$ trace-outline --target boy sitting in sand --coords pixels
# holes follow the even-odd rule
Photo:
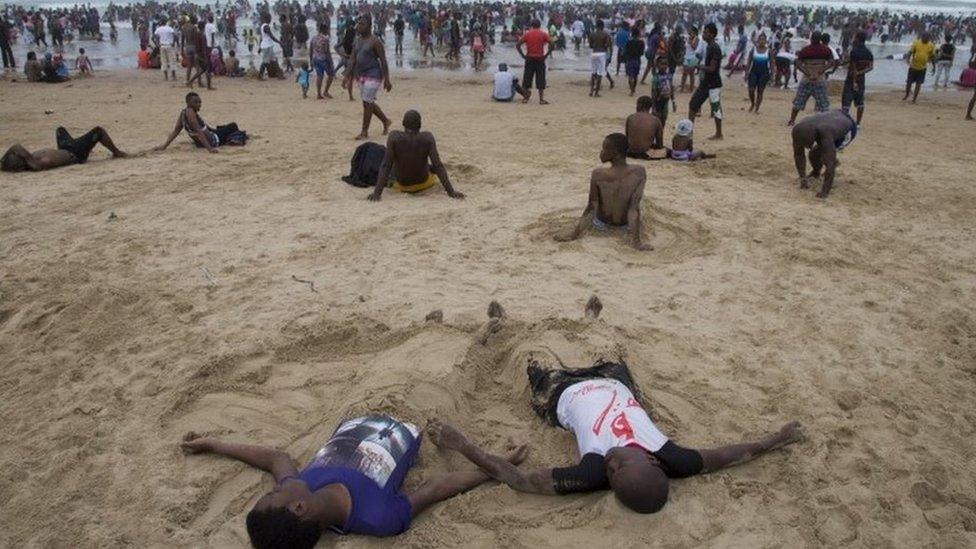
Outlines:
[[[423,191],[433,186],[439,181],[450,198],[463,199],[465,195],[455,190],[450,181],[445,166],[441,162],[434,137],[430,132],[420,132],[422,120],[420,113],[414,110],[408,110],[404,115],[403,121],[404,131],[392,131],[388,137],[385,156],[376,181],[374,192],[367,197],[372,201],[379,201],[393,170],[396,175],[392,187],[400,192],[415,193]]]
[[[601,361],[592,367],[579,369],[546,369],[533,360],[527,370],[533,409],[544,421],[575,434],[580,460],[576,465],[553,468],[523,469],[504,458],[493,455],[469,441],[459,430],[448,424],[433,422],[429,428],[432,441],[440,447],[458,452],[494,478],[521,492],[544,494],[567,494],[611,490],[622,504],[638,513],[655,513],[667,503],[670,479],[714,472],[750,461],[761,455],[800,440],[803,435],[802,425],[794,421],[755,442],[746,442],[709,449],[689,449],[676,444],[659,430],[643,407],[641,395],[626,364]],[[586,305],[586,317],[597,318],[603,305],[594,296]],[[496,305],[489,312],[502,310]]]
[[[636,112],[628,116],[625,122],[625,132],[628,142],[627,156],[636,159],[649,160],[654,159],[654,155],[648,153],[656,151],[664,154],[663,143],[663,132],[664,126],[662,119],[650,112],[654,104],[653,99],[648,96],[642,96],[637,99]],[[657,158],[664,158],[660,154]]]
[[[342,421],[306,467],[299,471],[288,453],[271,448],[226,442],[187,432],[181,445],[184,452],[190,454],[212,453],[236,459],[271,474],[275,482],[274,488],[258,500],[246,518],[246,528],[253,546],[259,549],[313,548],[327,528],[339,534],[361,534],[383,537],[397,535],[407,530],[412,520],[430,506],[476,487],[490,479],[486,473],[477,470],[448,473],[426,483],[411,493],[401,493],[401,487],[420,450],[421,436],[416,426],[379,414]],[[514,450],[509,457],[512,464],[517,465],[524,459],[527,449],[523,446]]]
[[[676,126],[675,135],[672,140],[672,148],[670,152],[670,158],[679,161],[694,161],[702,159],[716,158],[715,154],[707,154],[703,151],[694,149],[693,138],[693,122],[689,119],[683,119],[678,122]]]
[[[645,167],[627,164],[628,140],[626,135],[619,133],[609,134],[604,140],[600,154],[600,162],[611,162],[611,167],[594,169],[591,175],[589,196],[587,204],[579,221],[571,230],[554,236],[556,241],[568,241],[578,239],[588,227],[592,226],[599,230],[618,229],[629,233],[631,245],[637,250],[644,251],[654,249],[641,241],[640,203],[643,197],[646,175]]]

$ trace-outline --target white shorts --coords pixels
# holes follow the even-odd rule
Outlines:
[[[262,63],[268,64],[276,60],[275,52],[273,47],[269,47],[261,49],[262,59]]]
[[[179,67],[179,62],[177,58],[177,53],[175,47],[169,46],[161,46],[161,62],[163,71],[170,71],[175,70]]]
[[[607,52],[599,52],[597,53],[592,53],[591,58],[591,74],[602,76],[606,76]]]
[[[383,82],[379,79],[364,77],[359,77],[359,85],[361,100],[365,103],[375,103],[378,91]]]
[[[709,89],[708,94],[712,113],[715,119],[722,120],[723,116],[723,113],[721,105],[721,97],[722,87]]]

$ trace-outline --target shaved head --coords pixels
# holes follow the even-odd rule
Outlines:
[[[419,112],[415,110],[408,110],[404,115],[403,120],[403,124],[404,128],[413,131],[419,131],[421,127],[422,120]]]

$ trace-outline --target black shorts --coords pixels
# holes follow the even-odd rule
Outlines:
[[[563,391],[573,384],[591,379],[613,379],[625,385],[634,395],[636,399],[641,400],[641,395],[633,380],[626,363],[599,362],[592,367],[568,370],[548,370],[541,367],[535,361],[528,364],[527,373],[532,394],[531,406],[540,417],[554,426],[560,426],[557,414],[558,401]]]
[[[709,99],[709,91],[700,85],[694,92],[689,103],[689,108],[691,112],[699,113],[702,107]]]
[[[90,153],[100,140],[104,130],[100,127],[96,127],[91,130],[79,138],[72,138],[64,127],[58,127],[56,130],[56,141],[58,150],[64,150],[72,154],[77,164],[84,164],[87,160]]]
[[[907,78],[907,84],[923,84],[925,80],[927,69],[917,69],[909,68]]]
[[[526,58],[523,76],[524,87],[527,89],[532,88],[534,81],[536,89],[543,90],[546,88],[546,66],[544,58]]]
[[[847,79],[844,84],[842,94],[842,106],[845,108],[849,108],[852,104],[857,107],[864,107],[864,84],[863,80],[858,83],[859,86],[857,91],[854,90],[852,79]]]

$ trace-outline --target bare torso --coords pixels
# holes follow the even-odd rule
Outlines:
[[[36,171],[41,171],[60,167],[76,163],[75,157],[68,151],[57,149],[42,149],[31,153],[35,163]]]
[[[606,31],[600,30],[595,30],[590,37],[590,45],[594,53],[604,53],[608,52],[611,44],[612,43],[609,35]]]
[[[598,207],[596,214],[599,220],[609,225],[618,226],[628,225],[628,211],[631,207],[633,200],[641,201],[642,196],[635,196],[635,191],[646,177],[646,171],[642,166],[630,165],[625,165],[620,167],[598,168],[593,171],[592,179],[597,189],[598,197]]]
[[[642,153],[647,151],[653,147],[659,147],[661,144],[656,141],[663,128],[659,118],[647,112],[638,112],[630,115],[626,121],[626,131],[628,139],[628,146],[629,152],[636,153]]]
[[[429,132],[421,132],[415,133],[399,131],[392,131],[388,140],[388,146],[392,148],[394,168],[397,180],[404,185],[411,185],[421,183],[427,180],[430,174],[430,155],[434,142],[433,135]]]

